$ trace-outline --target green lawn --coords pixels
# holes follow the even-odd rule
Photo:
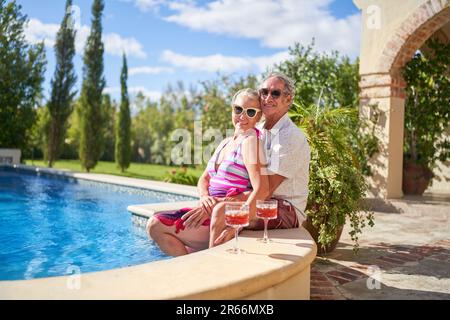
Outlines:
[[[177,169],[177,167],[150,164],[132,163],[126,172],[122,173],[116,166],[115,162],[108,162],[100,161],[94,169],[89,172],[94,173],[108,174],[136,178],[156,180],[163,181],[171,170]],[[79,160],[60,160],[55,163],[54,168],[57,169],[67,169],[79,172],[83,172]],[[47,167],[43,160],[27,160],[24,162],[28,165],[32,165],[42,167]],[[187,172],[199,178],[203,171],[202,169],[195,169],[189,168]]]

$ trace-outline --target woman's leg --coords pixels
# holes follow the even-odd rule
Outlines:
[[[147,223],[147,234],[155,241],[162,251],[171,256],[180,256],[188,253],[187,247],[191,247],[194,251],[208,248],[209,232],[209,226],[203,226],[193,229],[188,229],[180,230],[177,234],[175,225],[169,227],[156,218],[152,216]]]

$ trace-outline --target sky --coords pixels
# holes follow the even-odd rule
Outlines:
[[[105,76],[107,84],[106,91],[117,101],[120,97],[120,75],[122,64],[122,53],[126,52],[129,71],[128,87],[131,97],[140,91],[151,100],[157,101],[169,85],[174,85],[179,81],[183,82],[186,88],[206,80],[217,79],[218,73],[235,77],[251,74],[259,75],[274,64],[289,58],[288,49],[297,42],[307,46],[314,37],[317,51],[327,51],[336,50],[355,59],[359,55],[361,14],[351,0],[160,0],[106,0],[103,18],[103,38],[105,46]],[[50,83],[55,67],[54,40],[65,11],[65,0],[16,0],[22,7],[22,12],[28,16],[29,22],[25,30],[26,38],[31,43],[44,41],[46,46],[47,68],[43,96],[48,97],[50,93]],[[81,88],[82,72],[82,57],[91,22],[91,7],[94,0],[73,0],[73,10],[77,31],[75,64],[78,78],[77,91]]]

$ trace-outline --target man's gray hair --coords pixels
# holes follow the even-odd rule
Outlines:
[[[272,72],[270,73],[264,77],[260,84],[259,89],[262,89],[262,86],[264,82],[271,78],[276,78],[284,82],[285,88],[286,93],[290,95],[292,99],[293,100],[295,96],[295,83],[291,78],[284,74],[279,72]]]
[[[259,103],[259,95],[258,91],[255,90],[250,88],[245,88],[240,90],[235,93],[232,99],[232,104],[234,105],[236,99],[241,95],[257,100]]]

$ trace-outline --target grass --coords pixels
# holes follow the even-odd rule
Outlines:
[[[160,165],[136,163],[131,163],[129,168],[123,173],[117,167],[114,162],[110,162],[100,161],[95,168],[90,171],[90,173],[104,174],[108,174],[127,177],[163,181],[169,174],[173,170],[177,169],[178,167]],[[78,172],[86,172],[83,171],[79,160],[59,160],[54,164],[53,168],[58,169],[66,169]],[[25,164],[41,167],[47,167],[46,163],[42,160],[26,160]],[[203,172],[203,169],[198,169],[188,168],[187,173],[195,176],[200,177]]]

